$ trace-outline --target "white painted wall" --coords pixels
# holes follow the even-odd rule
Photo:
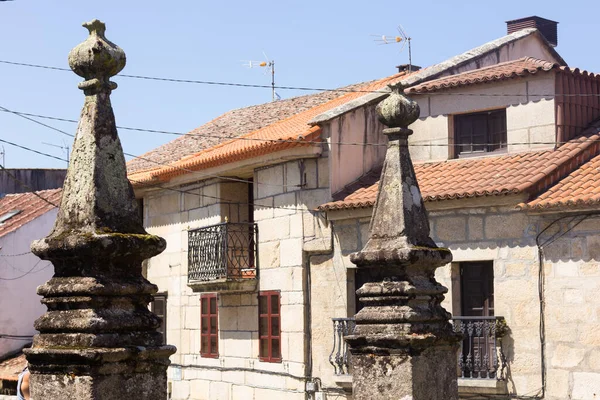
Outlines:
[[[53,268],[50,262],[41,260],[32,254],[15,257],[0,257],[0,334],[20,335],[33,335],[37,332],[33,327],[33,322],[47,310],[40,302],[41,296],[36,295],[36,288],[51,278],[53,274]],[[57,210],[53,209],[16,230],[0,238],[0,254],[19,254],[28,252],[32,241],[45,237],[50,231],[56,218]],[[8,340],[0,338],[0,358],[5,355],[19,350],[27,341]],[[18,277],[33,269],[32,272],[18,279],[12,280],[4,280]]]
[[[553,148],[555,139],[555,105],[553,96],[539,96],[554,93],[554,74],[543,74],[535,76],[507,81],[459,88],[427,95],[411,95],[419,104],[421,111],[420,118],[409,127],[415,131],[409,140],[411,155],[414,161],[440,161],[449,159],[449,145],[452,141],[453,135],[452,119],[454,115],[496,109],[506,108],[507,128],[507,143],[520,143],[508,147],[508,153],[534,149]],[[461,95],[452,96],[453,92]],[[495,94],[487,97],[486,94]]]
[[[385,156],[387,137],[381,133],[386,127],[379,122],[375,110],[375,105],[369,105],[353,111],[336,118],[324,127],[324,134],[329,137],[331,148],[329,157],[330,163],[330,185],[332,194],[337,192],[369,171],[374,167],[382,164]],[[366,145],[366,146],[341,144],[338,143],[356,143],[383,144],[383,146]]]

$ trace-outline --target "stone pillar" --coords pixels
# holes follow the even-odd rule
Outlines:
[[[32,398],[38,400],[92,399],[97,400],[137,399],[166,400],[166,370],[175,347],[162,344],[164,338],[155,330],[159,325],[159,318],[148,310],[148,304],[158,289],[142,276],[141,261],[158,254],[166,248],[164,239],[147,233],[142,226],[132,188],[127,178],[126,166],[109,97],[117,85],[109,79],[125,67],[125,53],[104,37],[105,25],[96,19],[83,25],[91,32],[88,38],[69,53],[69,64],[73,71],[85,79],[78,87],[84,91],[85,100],[76,135],[57,219],[50,235],[32,244],[32,252],[42,259],[52,261],[55,271],[54,277],[37,289],[48,311],[35,322],[35,328],[41,332],[34,337],[33,347],[25,351],[31,372],[30,383]]]
[[[408,148],[408,136],[413,132],[407,127],[419,117],[419,104],[403,96],[402,87],[395,87],[389,97],[376,106],[380,121],[390,128],[383,131],[389,139],[386,155],[370,227],[369,239],[364,248],[350,257],[366,283],[356,291],[363,308],[355,315],[356,327],[353,333],[346,337],[352,357],[353,395],[355,400],[381,400],[385,399],[404,400],[458,400],[457,375],[457,354],[459,337],[454,333],[449,322],[450,314],[440,306],[447,289],[434,280],[435,268],[451,262],[452,256],[448,249],[438,247],[429,236],[429,222],[415,175]]]

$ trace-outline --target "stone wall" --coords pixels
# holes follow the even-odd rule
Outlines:
[[[455,315],[460,315],[460,286],[459,263],[470,261],[493,261],[495,315],[505,317],[510,332],[503,340],[503,349],[508,361],[506,372],[507,380],[498,390],[517,395],[535,395],[541,387],[540,305],[538,287],[539,262],[535,237],[562,214],[537,215],[515,210],[514,206],[478,207],[443,211],[436,204],[436,210],[430,212],[431,234],[438,245],[449,247],[453,253],[455,262],[437,270],[436,279],[450,289],[443,306]],[[600,393],[600,331],[598,327],[600,316],[600,245],[600,232],[597,219],[587,219],[576,226],[570,217],[557,222],[541,236],[541,242],[557,233],[565,235],[544,247],[545,313],[547,387],[546,398],[554,400],[570,398],[580,400],[593,398],[594,393]],[[369,217],[333,221],[334,255],[329,275],[343,276],[343,269],[354,268],[347,256],[362,247],[367,236]],[[349,317],[354,313],[352,302],[344,302],[336,289],[330,296],[339,300],[331,306],[329,311],[322,309],[319,313],[343,313],[343,306],[347,305]],[[327,365],[323,363],[324,382],[335,383],[332,375],[326,375]],[[470,383],[461,381],[464,386]]]
[[[258,357],[258,293],[227,294],[219,292],[219,358],[205,358],[200,356],[200,293],[195,293],[187,286],[187,230],[223,222],[226,216],[230,222],[247,221],[248,195],[246,183],[210,180],[176,188],[191,193],[187,194],[161,190],[144,197],[145,226],[149,232],[162,236],[167,240],[167,248],[164,253],[150,260],[147,267],[148,279],[159,286],[159,292],[167,292],[167,342],[177,346],[178,350],[171,358],[173,364],[169,369],[169,381],[172,399],[224,399],[269,398],[305,399],[304,380],[307,370],[309,335],[306,328],[306,297],[307,281],[305,247],[312,253],[322,251],[332,240],[323,240],[327,227],[312,210],[330,199],[328,181],[328,159],[325,157],[287,162],[255,170],[253,178],[254,203],[254,220],[258,226],[259,291],[276,290],[281,292],[281,363],[261,362]]]
[[[446,91],[442,96],[437,92],[430,95],[411,95],[419,104],[421,110],[420,119],[410,126],[414,133],[410,140],[412,161],[436,161],[445,160],[451,157],[453,151],[447,146],[453,142],[453,115],[496,109],[506,108],[507,143],[520,143],[508,146],[508,152],[516,152],[531,149],[552,148],[555,140],[555,111],[554,98],[550,96],[538,96],[542,94],[554,94],[554,74],[543,75],[468,87],[462,87]],[[451,93],[461,93],[453,97]],[[487,94],[494,94],[497,96],[484,96]]]

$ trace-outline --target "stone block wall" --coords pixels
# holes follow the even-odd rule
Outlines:
[[[505,316],[510,332],[502,340],[503,351],[507,358],[506,382],[499,386],[499,392],[525,396],[539,394],[542,384],[541,376],[540,305],[538,282],[540,268],[536,238],[544,229],[558,219],[562,218],[540,236],[540,244],[557,233],[555,240],[544,245],[543,269],[545,284],[545,336],[547,383],[546,398],[551,400],[566,399],[591,399],[600,392],[600,328],[600,231],[597,218],[591,217],[578,224],[579,219],[565,218],[563,214],[532,214],[517,210],[513,206],[483,207],[441,210],[438,205],[435,210],[430,212],[431,235],[438,245],[451,248],[454,258],[454,262],[437,270],[436,279],[450,289],[442,305],[455,315],[461,315],[459,266],[461,262],[480,261],[493,261],[495,316]],[[368,218],[357,218],[333,221],[334,253],[328,258],[313,258],[313,282],[317,271],[323,279],[341,279],[346,269],[347,283],[354,279],[354,266],[348,259],[349,254],[363,247],[368,236]],[[348,288],[348,296],[344,300],[342,286],[330,287],[328,300],[320,300],[332,313],[354,315],[354,306],[351,294],[358,284]],[[328,363],[315,361],[315,369],[328,384],[334,385],[336,380]],[[321,323],[313,317],[313,332],[327,332],[325,317],[328,313],[325,308],[314,313],[323,315]],[[331,336],[323,335],[323,349],[333,345]],[[313,310],[318,304],[313,301]]]
[[[492,260],[494,264],[494,293],[495,315],[505,316],[510,334],[501,341],[508,360],[507,377],[507,391],[521,396],[536,393],[541,387],[540,301],[538,287],[539,264],[536,237],[546,227],[561,216],[557,214],[540,216],[528,214],[510,207],[492,207],[430,212],[432,234],[437,243],[450,248],[455,256],[452,264],[438,270],[437,279],[451,289],[443,305],[455,315],[460,315],[460,294],[458,268],[459,262]],[[595,221],[585,221],[570,232],[568,224],[558,224],[561,230],[554,228],[539,237],[541,243],[556,232],[565,235],[544,246],[545,312],[545,329],[547,384],[546,399],[593,399],[592,392],[599,393],[598,385],[590,382],[600,382],[600,366],[598,362],[600,303],[597,293],[600,288],[600,251],[595,250],[595,244],[600,242],[600,232]]]
[[[187,286],[187,230],[223,222],[226,216],[230,222],[247,221],[248,191],[245,183],[210,180],[179,188],[192,194],[161,191],[144,197],[145,226],[149,232],[162,236],[168,241],[165,252],[147,262],[148,279],[159,286],[159,292],[168,292],[167,307],[167,343],[176,345],[179,351],[171,357],[172,364],[168,373],[172,399],[240,399],[244,398],[278,399],[283,396],[287,399],[305,399],[304,384],[308,355],[308,336],[306,326],[306,288],[307,284],[305,246],[311,251],[321,251],[332,240],[322,240],[330,233],[324,221],[312,210],[330,199],[328,183],[328,164],[327,157],[287,162],[256,170],[254,174],[254,220],[258,226],[259,291],[281,291],[281,341],[282,363],[263,362],[258,359],[258,292],[250,293],[218,294],[219,320],[219,358],[206,358],[200,356],[200,293],[195,293]]]

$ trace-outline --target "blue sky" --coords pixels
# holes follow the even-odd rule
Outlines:
[[[85,39],[88,33],[80,24],[97,17],[107,24],[107,38],[125,49],[128,61],[123,73],[188,79],[263,84],[270,84],[270,77],[260,69],[246,69],[241,60],[263,60],[263,51],[276,62],[276,81],[278,85],[334,88],[357,82],[393,75],[395,65],[407,62],[407,51],[400,53],[395,45],[377,46],[370,34],[396,34],[396,26],[400,23],[413,39],[413,64],[427,66],[504,35],[506,20],[535,15],[559,21],[559,52],[570,65],[600,73],[600,52],[595,52],[600,2],[592,0],[573,3],[561,1],[405,1],[237,1],[136,1],[15,0],[0,3],[0,60],[4,60],[66,67],[69,50]],[[270,90],[147,81],[116,77],[119,88],[111,95],[118,125],[186,132],[231,109],[267,102],[271,97]],[[73,73],[37,69],[0,64],[0,106],[17,111],[77,119],[83,102],[83,94],[76,88],[80,78]],[[61,149],[42,144],[71,144],[72,139],[8,113],[0,112],[0,138],[61,157]],[[5,167],[62,168],[66,163],[30,153],[5,144]],[[120,135],[125,151],[139,155],[175,138],[162,134],[122,131]],[[41,120],[70,133],[75,133],[75,124]],[[278,90],[283,99],[307,92]]]

